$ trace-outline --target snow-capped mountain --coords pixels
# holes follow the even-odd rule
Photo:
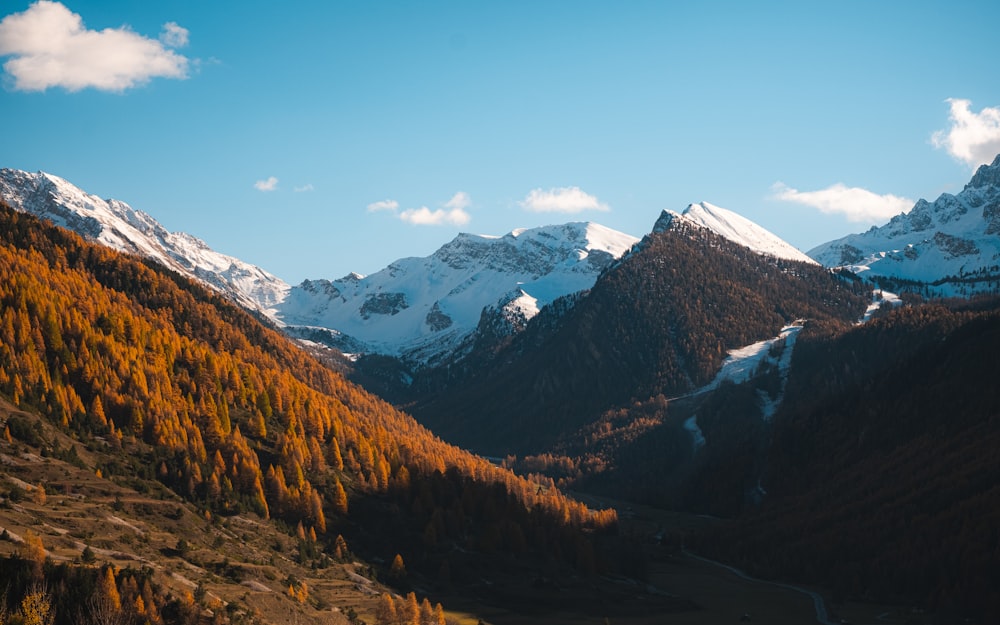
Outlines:
[[[704,202],[691,204],[680,214],[667,210],[663,211],[660,218],[654,226],[653,233],[669,228],[674,219],[679,218],[701,227],[706,228],[727,239],[762,254],[779,258],[815,264],[815,260],[774,234],[750,220],[732,211]]]
[[[33,173],[4,168],[0,170],[0,198],[15,209],[47,219],[58,225],[76,232],[88,240],[95,241],[117,250],[153,259],[173,270],[196,279],[225,294],[244,306],[267,314],[288,292],[289,286],[278,278],[255,266],[212,250],[203,241],[183,232],[171,233],[149,215],[117,200],[105,200],[85,192],[63,179],[43,172]]]
[[[951,296],[998,291],[1000,278],[1000,154],[991,165],[982,165],[958,195],[942,194],[932,203],[920,199],[909,212],[895,216],[885,225],[823,244],[808,252],[810,256],[828,267],[844,266],[866,278],[883,277],[913,282],[928,295]]]
[[[599,274],[632,248],[639,239],[594,223],[574,223],[516,230],[502,236],[462,234],[426,258],[401,258],[368,278],[353,273],[337,280],[307,280],[294,288],[260,268],[212,250],[203,241],[184,233],[171,233],[149,215],[115,199],[103,200],[52,174],[0,169],[0,197],[14,208],[40,216],[114,249],[146,257],[211,286],[245,307],[261,312],[295,336],[328,344],[350,353],[373,353],[400,357],[416,365],[436,364],[470,349],[476,336],[502,337],[521,331],[542,308],[560,297],[592,288]],[[678,217],[766,255],[809,261],[807,257],[775,235],[735,213],[704,202],[690,205],[681,215],[664,210],[657,227]]]
[[[501,237],[461,234],[428,257],[400,259],[367,278],[353,274],[337,280],[309,280],[293,288],[286,299],[277,306],[277,319],[294,330],[336,329],[329,342],[348,351],[358,350],[396,356],[424,364],[431,363],[440,356],[454,353],[476,329],[486,308],[495,311],[516,329],[532,318],[538,310],[558,297],[590,288],[600,273],[637,242],[636,238],[593,223],[570,223],[511,232]]]

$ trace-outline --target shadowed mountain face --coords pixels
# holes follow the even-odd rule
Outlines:
[[[697,549],[733,560],[766,577],[796,579],[833,588],[834,596],[910,603],[937,614],[942,621],[994,622],[1000,614],[1000,598],[992,581],[1000,561],[996,547],[996,528],[1000,522],[1000,460],[995,450],[1000,443],[1000,396],[995,389],[995,359],[1000,346],[1000,301],[906,307],[844,333],[804,335],[797,344],[783,404],[775,416],[762,483],[767,494],[759,508],[748,508],[739,522],[698,542]]]
[[[409,389],[408,408],[423,422],[450,441],[490,454],[538,452],[589,423],[607,409],[659,395],[681,395],[710,381],[728,350],[777,335],[781,327],[795,318],[854,320],[863,312],[865,298],[851,283],[818,266],[759,255],[683,218],[674,218],[643,240],[635,251],[604,273],[589,293],[543,310],[518,336],[475,352],[459,364],[417,377]]]

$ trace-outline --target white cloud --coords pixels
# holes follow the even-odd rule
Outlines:
[[[526,210],[536,212],[577,213],[588,210],[605,211],[610,210],[609,205],[600,202],[595,196],[585,193],[579,187],[569,187],[553,188],[546,191],[539,188],[532,190],[520,204]]]
[[[980,165],[991,163],[1000,151],[1000,107],[984,108],[978,114],[970,110],[971,103],[968,99],[946,99],[950,106],[950,129],[936,131],[930,139],[935,148],[944,148],[955,158],[974,168]]]
[[[314,190],[314,186],[310,183],[308,183],[302,186],[293,187],[293,191],[297,193],[304,192],[310,192]]]
[[[396,201],[387,199],[371,203],[367,207],[367,212],[392,211],[396,211],[400,204]]]
[[[44,91],[51,87],[62,87],[72,92],[91,87],[101,90],[120,91],[145,83],[156,77],[183,79],[187,77],[189,60],[164,46],[186,43],[188,31],[171,22],[164,26],[163,42],[134,33],[126,27],[96,31],[86,29],[81,17],[58,2],[39,0],[23,12],[9,15],[0,22],[0,56],[12,56],[2,67],[14,80],[13,89],[27,91]]]
[[[839,182],[825,189],[805,192],[789,187],[783,183],[777,182],[772,187],[773,197],[780,200],[793,202],[814,208],[824,213],[844,215],[851,222],[875,222],[885,220],[912,208],[914,200],[889,194],[880,195],[860,187],[847,187]]]
[[[187,46],[189,39],[189,31],[174,22],[169,22],[164,24],[163,31],[160,36],[160,41],[167,46],[174,48],[178,48]]]
[[[424,206],[416,209],[408,209],[403,211],[399,214],[399,218],[404,221],[416,225],[442,225],[446,224],[455,225],[463,225],[468,223],[472,217],[462,208],[439,209],[432,211],[428,208]]]
[[[463,211],[471,205],[471,197],[466,192],[459,191],[443,206],[453,211]]]
[[[471,217],[466,210],[471,204],[471,197],[466,192],[458,191],[440,209],[432,210],[425,206],[408,209],[398,213],[399,205],[397,201],[388,199],[372,203],[367,206],[368,212],[393,212],[402,221],[415,225],[463,225],[469,223]]]
[[[254,188],[260,191],[264,192],[268,192],[273,191],[277,189],[278,180],[275,176],[271,176],[266,179],[257,181],[254,184]]]

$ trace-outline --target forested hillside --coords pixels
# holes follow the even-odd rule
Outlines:
[[[429,373],[413,382],[410,409],[421,421],[447,439],[493,455],[537,453],[594,422],[607,411],[660,396],[678,396],[711,381],[728,350],[777,335],[783,325],[797,318],[854,321],[864,312],[867,295],[863,287],[815,265],[762,256],[682,219],[643,240],[640,249],[604,273],[590,292],[570,306],[558,303],[543,310],[524,331],[495,350],[478,350],[461,364]]]
[[[846,332],[816,333],[798,340],[784,404],[775,417],[764,484],[768,493],[759,509],[750,511],[740,522],[703,538],[696,548],[736,562],[762,576],[797,580],[831,587],[837,596],[913,605],[935,612],[944,621],[998,622],[1000,618],[1000,544],[997,532],[1000,522],[1000,397],[996,385],[996,356],[1000,351],[1000,308],[989,300],[908,307]]]
[[[616,563],[594,547],[599,534],[582,530],[611,530],[615,523],[614,511],[592,512],[544,484],[529,482],[438,439],[408,416],[344,380],[275,331],[200,286],[160,268],[83,241],[75,235],[0,206],[0,391],[19,407],[38,411],[80,440],[117,447],[133,442],[144,445],[141,477],[156,479],[213,514],[253,513],[299,525],[332,554],[339,532],[388,561],[402,553],[412,568],[462,576],[465,549],[482,553],[503,550],[530,557],[550,557],[587,570],[610,570]],[[361,530],[381,523],[399,530],[387,534]],[[111,462],[103,471],[122,470]]]

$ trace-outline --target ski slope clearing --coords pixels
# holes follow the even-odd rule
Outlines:
[[[729,354],[713,381],[690,394],[672,399],[695,396],[715,390],[726,381],[736,384],[745,383],[767,367],[777,367],[782,382],[782,392],[775,398],[763,392],[759,392],[762,416],[766,421],[772,418],[781,402],[785,382],[791,362],[791,356],[798,333],[803,328],[804,320],[797,320],[782,328],[778,336],[729,351]],[[691,435],[695,452],[706,444],[706,440],[697,422],[697,413],[685,420],[683,426]]]
[[[873,291],[873,298],[872,302],[867,308],[862,318],[858,322],[858,326],[868,322],[873,318],[874,314],[884,306],[889,306],[893,308],[901,306],[903,302],[897,294],[882,290],[878,289]]]

